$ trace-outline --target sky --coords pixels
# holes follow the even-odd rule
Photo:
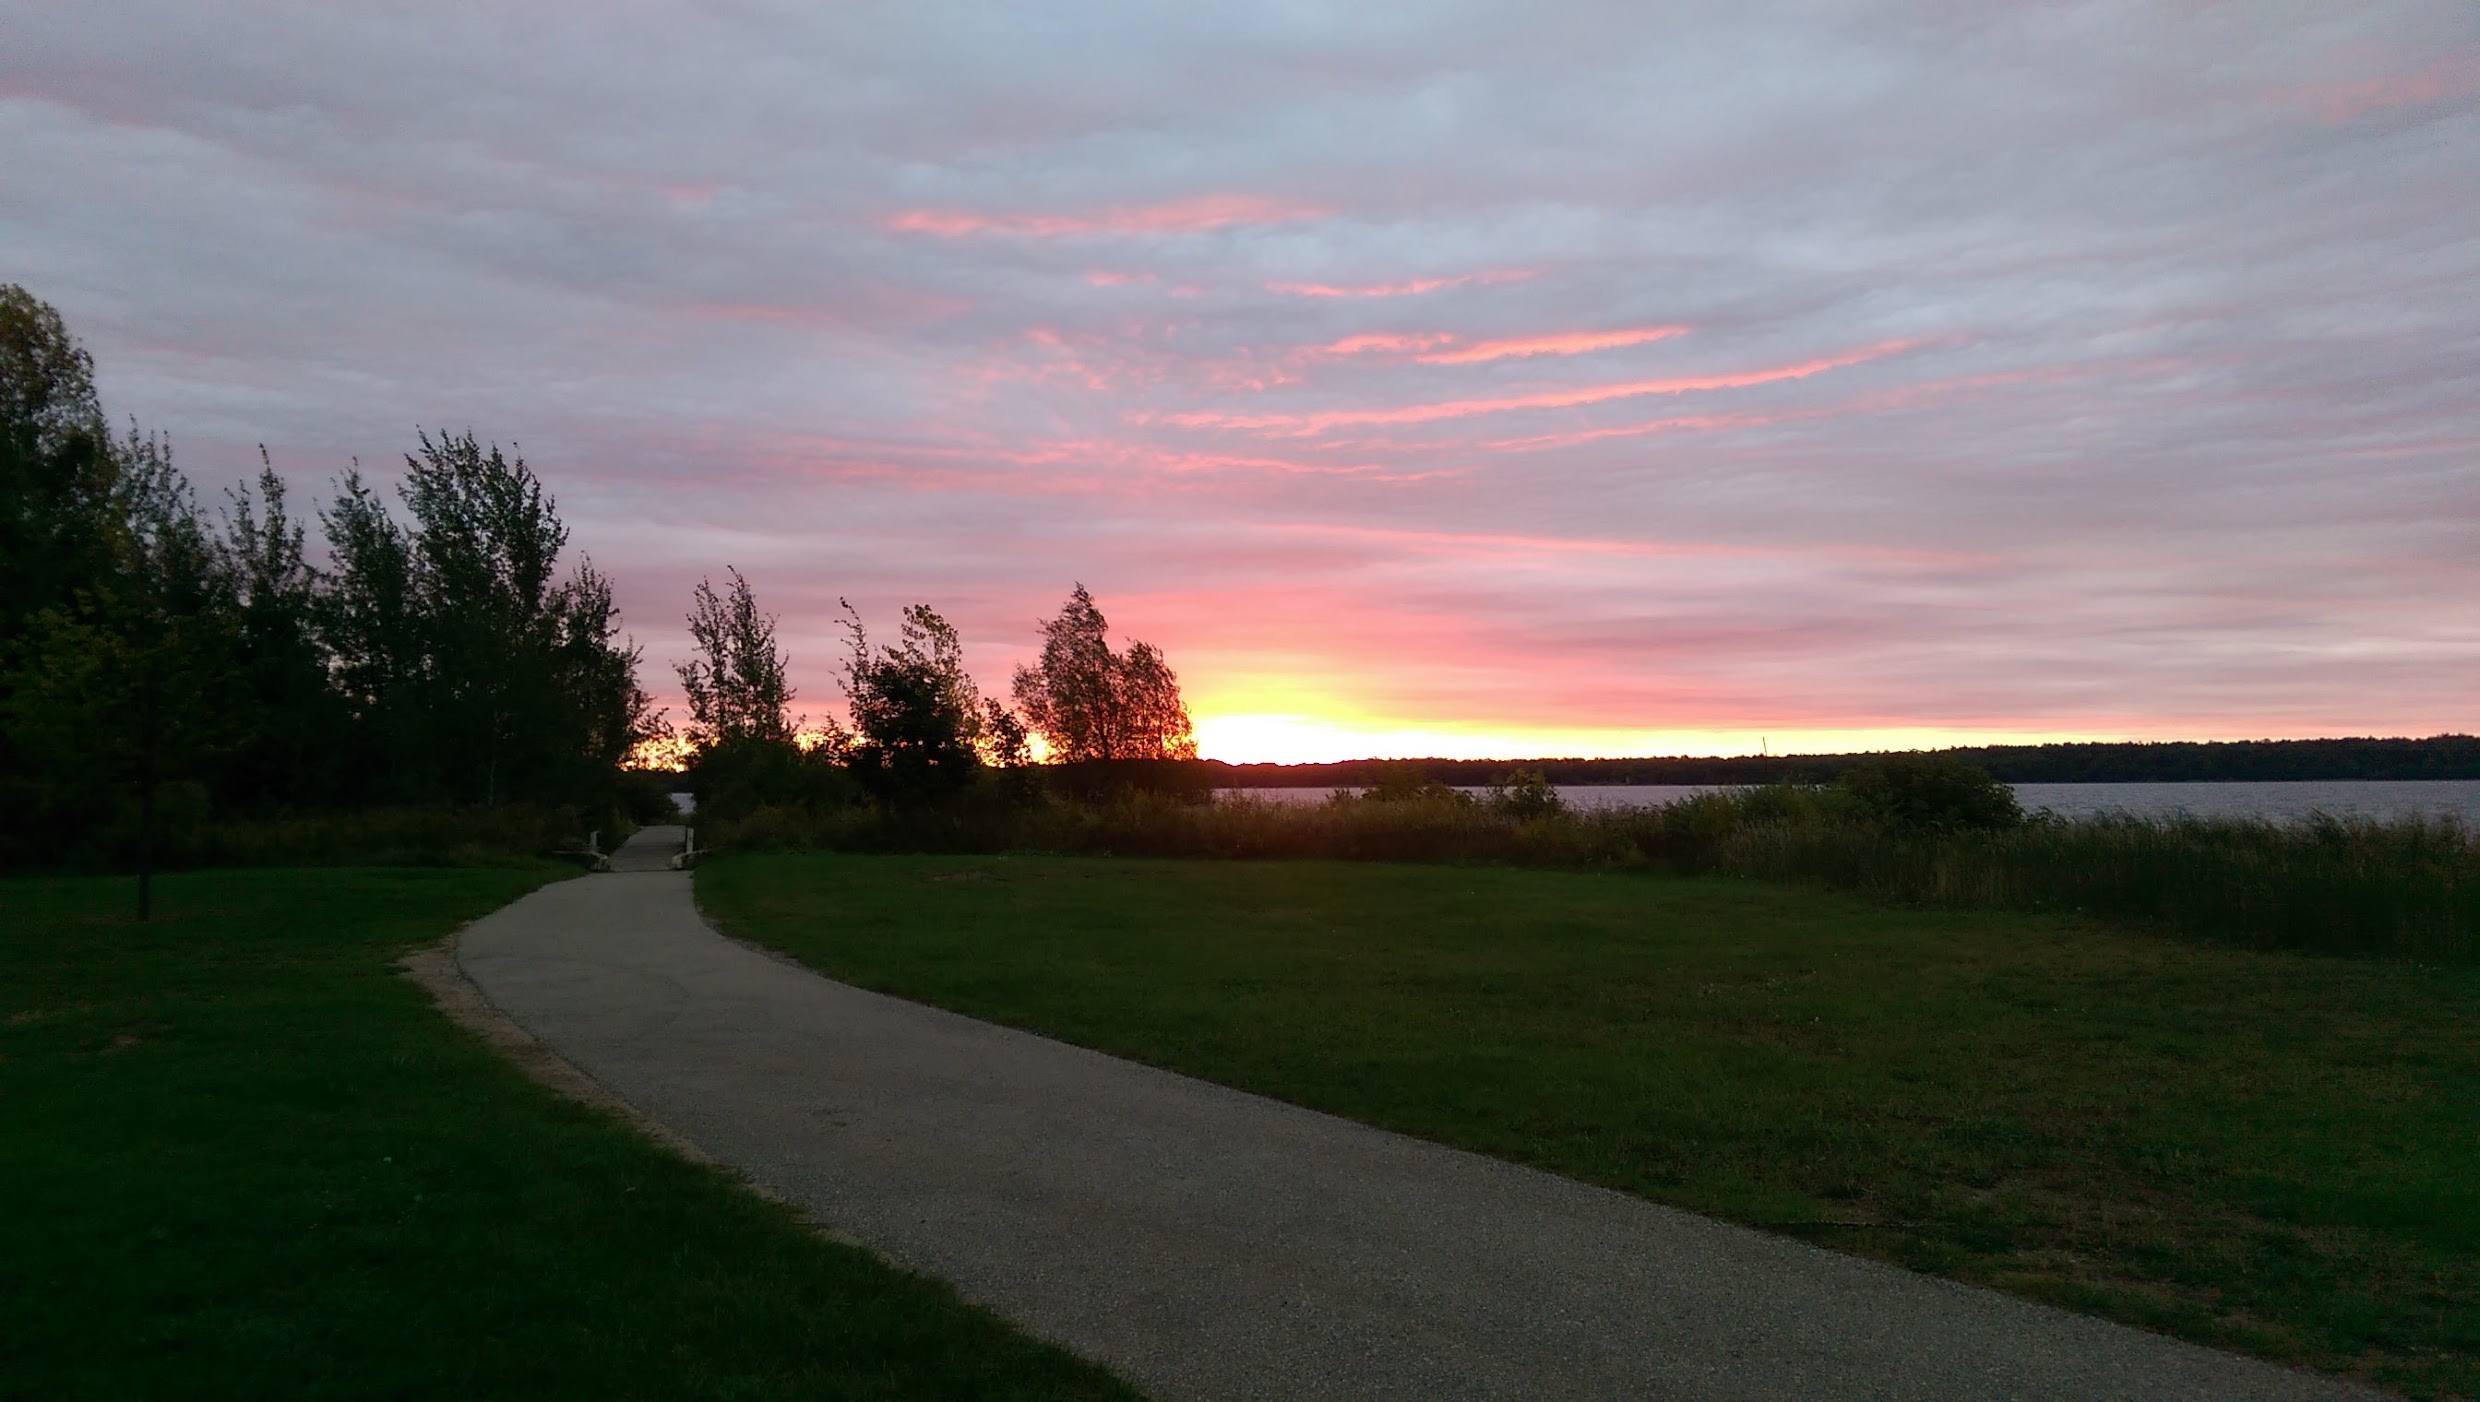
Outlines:
[[[2480,703],[2480,6],[2413,4],[1168,4],[162,4],[37,0],[0,9],[0,274],[54,303],[94,353],[107,410],[171,434],[182,466],[210,490],[271,460],[312,500],[351,464],[388,477],[424,427],[516,444],[618,593],[653,691],[675,702],[691,585],[736,566],[780,624],[805,712],[835,711],[839,597],[885,632],[917,600],[956,621],[984,690],[999,692],[1075,582],[1179,671],[1205,754],[1230,760],[1778,752],[2067,738],[2231,738],[2473,731]]]

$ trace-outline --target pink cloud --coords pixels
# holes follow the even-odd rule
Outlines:
[[[1547,536],[1513,533],[1420,530],[1313,523],[1284,523],[1268,526],[1272,531],[1310,534],[1454,554],[1580,556],[1675,559],[1704,558],[1761,559],[1803,559],[1840,558],[1908,565],[1980,567],[1997,562],[1994,556],[1945,551],[1804,543],[1778,546],[1717,542],[1690,542]]]
[[[1672,325],[1603,332],[1575,332],[1479,342],[1468,346],[1424,354],[1418,358],[1432,364],[1470,364],[1502,359],[1543,355],[1567,356],[1644,344],[1686,334],[1690,327]]]
[[[1378,353],[1395,353],[1410,354],[1453,343],[1456,338],[1448,334],[1400,334],[1371,333],[1349,336],[1317,348],[1317,353],[1328,356],[1348,356]]]
[[[2447,57],[2415,72],[2291,90],[2284,95],[2296,105],[2305,107],[2329,124],[2339,124],[2389,109],[2430,104],[2480,93],[2480,55],[2464,54]]]
[[[1721,375],[1667,378],[1543,391],[1508,396],[1463,399],[1383,409],[1327,411],[1309,414],[1232,415],[1213,413],[1186,413],[1166,416],[1169,422],[1191,427],[1280,430],[1311,434],[1346,425],[1402,425],[1516,410],[1575,407],[1627,398],[1746,387],[1795,380],[1897,354],[1918,344],[1910,341],[1885,341],[1843,354],[1778,367]]]
[[[1118,206],[1082,213],[985,214],[959,210],[920,209],[901,212],[886,222],[892,230],[950,238],[984,235],[1027,238],[1053,238],[1087,236],[1154,236],[1198,233],[1236,225],[1262,225],[1325,217],[1333,212],[1330,208],[1265,196],[1226,192],[1142,206]]]
[[[1349,285],[1297,282],[1268,283],[1268,290],[1288,295],[1317,298],[1383,298],[1416,295],[1464,285],[1495,285],[1525,281],[1537,275],[1537,270],[1516,269],[1488,271],[1458,276],[1377,284]]]
[[[1757,415],[1692,415],[1670,417],[1633,424],[1597,429],[1492,441],[1479,445],[1487,449],[1501,451],[1524,451],[1573,446],[1617,438],[1676,432],[1711,431],[1732,428],[1760,426],[1793,416]]]

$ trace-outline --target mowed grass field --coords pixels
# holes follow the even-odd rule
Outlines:
[[[2480,971],[2223,949],[2054,918],[1894,909],[1812,890],[1734,880],[1339,863],[747,854],[699,870],[699,900],[728,932],[785,951],[840,979],[1742,1222],[2204,1341],[2438,1396],[2480,1393]]]
[[[213,871],[161,878],[156,923],[133,924],[129,880],[29,878],[0,880],[0,1397],[45,1401],[153,1397],[1130,1398],[1117,1381],[962,1304],[949,1290],[817,1237],[786,1210],[526,1080],[439,1013],[395,968],[402,955],[550,879],[552,870]]]

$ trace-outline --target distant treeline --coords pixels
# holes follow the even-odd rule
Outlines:
[[[2036,783],[2358,780],[2480,780],[2480,737],[2456,734],[2422,738],[2355,738],[2275,741],[2079,743],[1958,748],[1936,752],[1982,767],[2006,783]],[[1199,762],[1215,787],[1250,788],[1362,786],[1416,771],[1429,780],[1453,786],[1484,786],[1521,767],[1560,785],[1749,785],[1829,782],[1872,756],[1860,754],[1739,757],[1658,757],[1615,759],[1472,760],[1432,759],[1295,764]]]

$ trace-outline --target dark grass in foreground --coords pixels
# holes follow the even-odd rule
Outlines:
[[[698,873],[699,898],[726,928],[860,984],[1687,1207],[2205,1341],[2444,1397],[2480,1390],[2480,973],[2163,941],[2058,917],[1896,910],[1825,892],[1736,880],[1365,864],[833,855],[724,857]]]
[[[814,1236],[782,1209],[525,1080],[438,1013],[394,967],[405,951],[525,892],[550,872],[534,870],[217,871],[162,878],[157,922],[131,925],[126,879],[23,878],[0,882],[0,1361],[0,1395],[12,1399],[182,1397],[1129,1397],[1106,1376],[962,1304],[946,1289]]]

